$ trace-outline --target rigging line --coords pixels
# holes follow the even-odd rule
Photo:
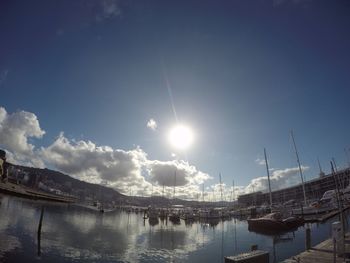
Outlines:
[[[170,82],[165,68],[164,63],[162,63],[162,67],[164,79],[165,80],[168,93],[171,105],[172,110],[176,121],[177,123],[178,121],[177,111],[176,111],[174,102],[172,90]]]

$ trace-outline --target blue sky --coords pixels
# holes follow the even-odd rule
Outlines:
[[[344,148],[350,150],[348,117],[349,112],[350,82],[350,34],[349,1],[328,1],[294,0],[224,1],[80,1],[0,1],[0,89],[2,94],[0,104],[8,117],[26,119],[21,112],[31,113],[39,122],[15,127],[24,142],[6,134],[19,121],[7,122],[7,130],[0,128],[0,145],[13,155],[13,161],[30,163],[31,159],[40,159],[40,165],[57,169],[88,181],[98,182],[100,168],[93,166],[93,175],[58,162],[60,150],[49,147],[60,142],[75,152],[79,142],[90,142],[96,146],[104,146],[130,153],[137,148],[154,163],[171,166],[183,160],[186,164],[202,174],[202,179],[189,184],[191,173],[187,173],[184,185],[194,189],[202,183],[209,187],[218,183],[220,172],[226,185],[230,187],[233,178],[242,191],[255,179],[265,176],[265,168],[256,161],[263,158],[263,147],[268,149],[270,167],[286,176],[282,184],[275,184],[285,186],[297,182],[297,173],[288,173],[297,166],[289,134],[293,128],[307,180],[318,175],[317,156],[326,172],[330,170],[329,160],[334,157],[339,167],[346,167],[347,160]],[[185,123],[195,131],[195,143],[185,152],[176,152],[166,139],[169,129],[176,124],[172,103],[176,111],[178,122]],[[146,184],[151,181],[159,185],[158,175],[152,174],[156,169],[148,166],[140,172]],[[118,186],[122,183],[129,187],[127,174],[122,181],[112,180],[111,186],[125,192]],[[14,141],[30,144],[30,150],[21,152]],[[152,117],[157,123],[157,130],[148,129],[146,124]],[[35,127],[36,133],[23,132],[29,127]],[[104,165],[106,174],[114,172]],[[106,175],[104,179],[108,181],[113,175]],[[178,154],[175,161],[172,152]]]

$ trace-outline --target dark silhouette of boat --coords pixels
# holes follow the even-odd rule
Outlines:
[[[292,216],[285,218],[283,218],[281,213],[277,212],[273,213],[271,213],[259,218],[250,219],[246,220],[248,221],[248,228],[250,231],[259,232],[273,233],[278,232],[289,231],[296,228],[304,223],[302,218]]]

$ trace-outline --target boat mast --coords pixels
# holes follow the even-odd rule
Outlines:
[[[291,131],[291,135],[295,151],[298,165],[299,169],[300,177],[301,177],[303,193],[305,206],[307,206],[306,194],[305,189],[304,180],[302,171],[299,157],[296,145],[294,138],[293,131]]]
[[[232,180],[232,185],[231,198],[231,202],[235,201],[234,200],[234,180]]]
[[[345,153],[347,158],[348,166],[350,169],[350,161],[348,152],[346,148],[344,148]]]
[[[270,176],[268,164],[266,150],[264,147],[264,154],[266,167],[268,179],[269,193],[270,203],[270,207],[272,207],[272,194],[271,189]]]
[[[320,174],[323,173],[319,159],[318,157],[317,159],[320,172]]]
[[[334,167],[336,174],[338,171],[338,170],[334,157],[332,157],[332,159]]]
[[[232,207],[234,208],[235,193],[234,188],[234,178],[232,181]]]
[[[223,195],[222,186],[221,173],[219,173],[220,182],[220,186],[221,198],[221,206],[223,206]]]
[[[325,175],[325,174],[322,169],[319,159],[318,157],[317,159],[320,172],[319,174],[320,178],[324,177]]]
[[[202,185],[202,200],[204,206],[204,182]]]
[[[175,192],[176,186],[175,188],[176,184],[176,171],[175,169],[174,180],[174,184],[173,195],[173,199],[175,202]]]

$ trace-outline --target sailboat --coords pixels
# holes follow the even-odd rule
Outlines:
[[[287,231],[296,227],[297,227],[303,223],[303,219],[293,216],[286,217],[280,212],[273,212],[275,213],[270,213],[262,217],[258,218],[248,219],[248,230],[256,232],[272,232]],[[268,180],[269,192],[270,210],[271,212],[273,204],[272,200],[272,196],[270,178],[266,149],[264,147],[264,154]]]
[[[159,211],[159,218],[162,220],[166,219],[167,218],[168,210],[168,209],[162,206]],[[163,183],[163,185],[162,197],[164,200],[164,189],[165,187]]]
[[[148,213],[149,223],[152,227],[153,226],[157,224],[158,224],[159,220],[158,217],[158,213],[157,209],[153,206],[150,206],[148,209]]]
[[[294,209],[292,210],[292,214],[300,216],[318,214],[325,213],[333,210],[337,208],[335,202],[324,202],[323,204],[318,202],[308,205],[306,197],[304,181],[302,170],[298,153],[296,145],[294,138],[293,131],[291,131],[291,136],[293,143],[296,155],[298,165],[299,169],[299,173],[301,178],[303,192],[304,198],[304,207],[302,204],[300,208]],[[326,192],[323,197],[324,201],[326,199],[328,200],[331,194],[330,192]],[[322,171],[320,166],[320,168],[320,174]]]
[[[219,174],[220,184],[221,200],[221,208],[220,213],[221,219],[226,219],[230,217],[230,214],[228,210],[227,211],[227,207],[224,206],[223,191],[222,186],[222,182],[221,173]]]
[[[169,219],[172,223],[177,224],[181,223],[180,222],[180,216],[178,210],[172,209],[171,210],[169,215]],[[174,181],[173,198],[173,204],[174,204],[176,188],[176,171],[175,169]]]

